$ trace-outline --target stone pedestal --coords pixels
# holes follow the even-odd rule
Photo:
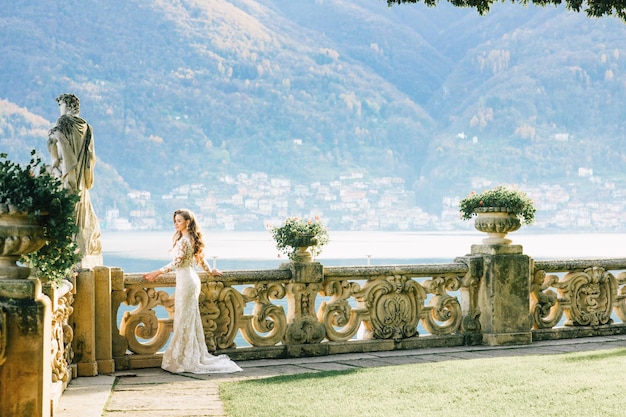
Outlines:
[[[480,255],[483,259],[483,271],[479,286],[478,300],[480,315],[479,319],[483,334],[483,343],[490,346],[531,344],[532,340],[530,310],[530,258],[522,253],[522,245],[473,245],[471,251],[472,255]]]
[[[316,344],[325,338],[325,332],[324,325],[317,320],[315,308],[315,302],[317,294],[321,288],[321,283],[323,279],[323,266],[318,262],[308,262],[304,263],[294,262],[289,265],[292,273],[291,282],[286,285],[288,307],[287,328],[285,339],[286,344]]]
[[[0,279],[0,417],[51,416],[51,300],[43,293],[39,279]]]

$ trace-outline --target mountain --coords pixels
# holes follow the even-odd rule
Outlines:
[[[560,8],[497,4],[487,16],[443,4],[431,9],[422,5],[387,6],[385,1],[306,0],[290,2],[272,0],[86,1],[79,3],[32,1],[15,1],[4,6],[0,21],[0,151],[24,160],[32,147],[44,151],[47,132],[57,118],[56,96],[67,91],[81,98],[81,114],[94,128],[98,165],[92,198],[98,214],[114,204],[122,212],[134,208],[126,193],[143,189],[159,197],[180,186],[201,183],[210,188],[225,176],[259,172],[305,184],[358,173],[371,178],[401,176],[415,204],[434,214],[440,211],[443,197],[466,194],[474,185],[491,183],[558,184],[584,183],[579,199],[594,199],[599,185],[577,175],[580,167],[592,169],[595,176],[624,188],[626,81],[626,26],[616,18],[593,19]]]

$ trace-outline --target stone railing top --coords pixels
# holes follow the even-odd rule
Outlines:
[[[291,271],[288,269],[268,269],[264,270],[246,270],[224,271],[222,277],[211,277],[205,272],[197,272],[202,281],[223,281],[232,284],[249,284],[258,281],[265,281],[270,280],[274,281],[287,280],[291,279]],[[142,273],[130,273],[124,274],[126,285],[135,285],[140,284],[150,286],[175,286],[175,273],[171,272],[160,275],[155,281],[150,282],[145,280]]]
[[[336,278],[339,277],[350,277],[359,276],[364,278],[369,277],[392,275],[410,275],[418,277],[421,276],[427,277],[435,275],[450,274],[455,274],[462,275],[468,272],[468,266],[464,263],[451,263],[443,264],[417,264],[395,265],[367,266],[358,266],[324,267],[324,276]]]
[[[534,260],[534,266],[535,270],[543,270],[547,272],[554,272],[582,270],[592,266],[602,267],[606,270],[619,270],[626,269],[626,258],[617,258],[615,259],[569,259],[547,260]]]
[[[453,263],[429,264],[411,264],[364,266],[337,266],[323,267],[325,278],[359,277],[366,279],[370,277],[400,275],[411,275],[415,277],[426,277],[450,274],[464,275],[469,269],[465,263],[457,262]],[[287,268],[278,268],[280,269],[223,271],[223,276],[214,279],[204,272],[198,272],[202,281],[218,280],[232,284],[248,284],[258,281],[286,281],[292,279],[292,271]],[[171,272],[159,276],[154,282],[145,281],[142,273],[125,273],[125,284],[129,285],[164,286],[175,286],[175,273]]]

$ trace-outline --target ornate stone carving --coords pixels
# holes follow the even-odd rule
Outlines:
[[[480,314],[478,298],[478,289],[480,281],[478,275],[479,275],[478,271],[469,270],[471,271],[461,278],[461,286],[460,286],[462,317],[460,330],[464,333],[468,334],[471,333],[475,334],[479,333],[481,329],[481,325],[479,320]]]
[[[339,281],[328,281],[323,287],[321,293],[324,296],[331,296],[332,298],[327,302],[322,302],[318,310],[317,315],[318,321],[324,324],[326,331],[326,337],[331,341],[346,341],[352,338],[357,332],[362,321],[369,318],[369,313],[363,302],[356,308],[352,308],[349,302],[350,299],[360,293],[361,288],[358,283],[343,280]]]
[[[612,323],[611,315],[617,284],[614,276],[602,268],[592,267],[581,271],[567,273],[563,279],[562,285],[559,285],[559,293],[568,302],[564,304],[564,309],[567,320],[564,325],[594,326]]]
[[[202,285],[199,302],[206,343],[209,351],[213,352],[218,349],[235,348],[234,340],[239,329],[245,306],[242,295],[230,287],[226,287],[222,282],[214,281],[208,281],[206,285]]]
[[[370,314],[370,320],[364,322],[367,331],[372,333],[374,338],[399,340],[417,335],[417,326],[426,296],[424,289],[414,280],[406,276],[396,275],[383,279],[368,281],[363,287],[363,296],[358,298],[360,302],[365,302]]]
[[[251,317],[247,315],[243,317],[243,325],[241,329],[244,339],[254,346],[272,346],[280,342],[284,338],[287,327],[287,319],[283,307],[273,304],[271,300],[284,299],[286,292],[284,284],[280,283],[257,283],[252,287],[248,287],[243,290],[243,297],[246,303],[253,301],[255,302]],[[259,333],[265,334],[265,336],[260,335]]]
[[[518,230],[521,226],[520,219],[515,215],[506,211],[498,211],[502,209],[488,207],[480,209],[476,209],[477,216],[474,224],[476,229],[480,231],[488,234],[488,238],[483,239],[483,243],[487,245],[507,245],[511,243],[511,239],[506,239],[506,235],[511,232]]]
[[[21,255],[37,251],[46,243],[42,227],[33,219],[29,217],[27,213],[18,213],[6,214],[0,214],[0,279],[4,278],[11,279],[21,279],[29,277],[32,270],[28,267],[20,266],[16,264]]]
[[[129,312],[125,312],[120,324],[120,333],[123,334],[128,342],[128,349],[134,353],[143,354],[153,354],[164,347],[173,329],[174,301],[174,295],[170,296],[166,291],[158,291],[153,288],[130,287],[127,291],[126,304],[130,306],[135,305],[140,306],[134,310]],[[158,319],[154,308],[158,306],[163,306],[168,312],[168,319]]]
[[[323,324],[317,321],[315,311],[315,303],[316,295],[321,288],[321,284],[297,282],[287,284],[288,314],[287,323],[288,321],[287,330],[284,337],[284,341],[289,344],[304,344],[317,343],[323,340],[325,336],[325,329]]]
[[[52,313],[52,382],[62,382],[67,383],[71,378],[70,366],[74,357],[74,353],[71,344],[73,340],[73,329],[68,323],[70,317],[74,310],[72,306],[73,296],[69,282],[65,281],[64,284],[68,286],[62,290],[66,293],[56,295],[58,298],[56,303],[56,308]]]
[[[533,328],[538,329],[551,328],[557,325],[560,321],[563,315],[563,308],[555,291],[548,288],[558,286],[559,278],[555,275],[547,275],[544,270],[539,270],[534,273],[531,283],[530,293],[531,297],[530,311],[533,318]]]
[[[448,294],[448,291],[457,291],[460,287],[460,279],[455,276],[441,276],[425,281],[422,285],[428,292],[435,295],[430,299],[428,307],[424,308],[422,316],[424,327],[432,334],[436,335],[451,334],[459,330],[462,319],[462,313],[460,304],[457,298]]]
[[[547,275],[545,271],[539,270],[535,272],[531,286],[531,310],[534,328],[551,328],[558,324],[564,313],[566,317],[565,326],[598,326],[612,323],[611,315],[617,294],[617,280],[611,273],[600,267],[590,267],[580,271],[567,272],[560,281],[557,275]],[[551,287],[558,291],[558,295],[553,291]]]

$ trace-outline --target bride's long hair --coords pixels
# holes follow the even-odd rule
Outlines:
[[[189,222],[188,229],[191,240],[194,255],[198,254],[198,253],[202,254],[204,246],[203,237],[199,227],[196,222],[194,214],[190,210],[186,209],[177,209],[173,215],[173,220],[178,215],[179,215]],[[176,243],[182,236],[181,232],[176,231],[172,239],[173,247]]]

